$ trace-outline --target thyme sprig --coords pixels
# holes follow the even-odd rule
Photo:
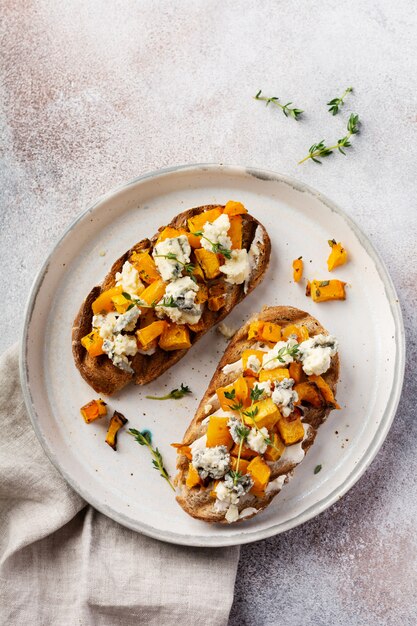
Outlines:
[[[147,399],[156,400],[164,400],[173,399],[177,400],[182,398],[186,395],[192,393],[190,387],[181,383],[180,388],[173,389],[172,391],[167,394],[163,396],[153,396],[149,395],[145,396]]]
[[[169,296],[169,297],[165,296],[158,304],[158,307],[173,308],[179,308],[177,303],[173,296]]]
[[[155,253],[154,258],[165,258],[170,260],[174,260],[177,263],[183,267],[184,271],[188,274],[192,274],[196,266],[192,263],[185,263],[179,260],[176,254],[171,252],[170,252],[166,254],[156,254]]]
[[[262,365],[262,369],[264,369],[265,365],[276,360],[277,360],[281,363],[285,364],[285,356],[289,356],[294,358],[298,355],[299,351],[299,344],[295,344],[291,346],[286,345],[279,349],[276,356],[272,358],[267,361]]]
[[[157,304],[156,300],[155,300],[150,304],[149,304],[140,298],[133,296],[126,292],[122,292],[122,296],[126,299],[132,302],[131,303],[126,310],[130,310],[133,306],[137,306],[140,308],[155,308]]]
[[[328,111],[332,113],[332,115],[336,115],[339,111],[339,109],[344,103],[344,99],[348,93],[352,92],[353,88],[352,87],[348,87],[344,92],[341,97],[333,99],[326,104],[330,107]]]
[[[301,160],[297,164],[301,164],[311,158],[315,163],[322,164],[318,157],[323,158],[329,156],[334,150],[338,150],[344,155],[346,155],[344,148],[351,147],[350,138],[353,135],[358,133],[360,123],[358,114],[351,114],[348,121],[347,130],[348,131],[346,136],[338,140],[336,144],[331,146],[326,146],[323,140],[316,144],[313,144],[309,149],[309,154]]]
[[[135,439],[139,444],[148,448],[152,456],[152,463],[155,469],[159,471],[160,475],[166,481],[175,492],[175,489],[171,481],[168,473],[164,466],[163,459],[161,454],[158,448],[154,448],[152,444],[152,436],[149,430],[138,431],[137,429],[129,429],[128,433],[135,438]]]
[[[286,117],[290,117],[294,119],[294,120],[298,120],[301,115],[304,111],[300,109],[296,108],[289,108],[292,102],[288,102],[284,105],[280,103],[278,97],[269,97],[261,96],[262,90],[259,90],[257,94],[253,98],[257,100],[265,101],[267,107],[271,103],[279,107],[282,111]]]
[[[213,252],[222,254],[225,258],[230,259],[232,258],[232,251],[221,244],[221,243],[217,242],[213,242],[209,239],[203,234],[203,231],[195,231],[197,232],[192,232],[193,235],[201,237],[210,243]]]

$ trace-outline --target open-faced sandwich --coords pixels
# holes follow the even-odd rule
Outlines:
[[[178,490],[177,500],[186,512],[196,518],[209,522],[234,522],[251,517],[265,508],[280,491],[313,443],[319,426],[323,423],[332,409],[339,408],[335,396],[339,367],[337,339],[332,336],[309,314],[294,308],[281,306],[265,308],[237,332],[225,352],[181,444],[174,444],[178,453],[176,485]]]
[[[74,323],[72,337],[75,363],[84,379],[98,392],[109,395],[121,389],[131,381],[143,385],[155,379],[185,355],[188,349],[215,324],[222,320],[263,278],[269,262],[271,246],[266,230],[246,209],[241,203],[231,201],[224,206],[208,205],[186,211],[176,216],[167,227],[162,227],[153,238],[140,241],[115,262],[101,285],[93,288],[82,305]]]

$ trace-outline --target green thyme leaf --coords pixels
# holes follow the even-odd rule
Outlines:
[[[316,475],[317,474],[321,471],[322,467],[322,465],[320,464],[316,466],[314,470],[314,474]]]
[[[285,116],[293,118],[294,120],[298,120],[301,115],[304,111],[300,109],[296,108],[289,108],[292,102],[288,102],[284,105],[280,103],[278,97],[269,97],[261,96],[263,90],[259,90],[257,94],[254,97],[255,100],[265,101],[267,107],[271,103],[275,105],[280,108]]]
[[[352,92],[353,88],[352,87],[348,87],[344,92],[341,97],[338,97],[333,99],[326,104],[330,106],[329,111],[333,114],[331,115],[335,115],[339,112],[339,108],[344,104],[344,99],[348,93]]]
[[[175,400],[183,398],[184,396],[192,393],[191,389],[188,386],[181,383],[180,389],[174,389],[169,393],[163,396],[149,396],[151,395],[144,396],[148,399],[155,400],[162,400],[175,399]]]
[[[168,473],[164,466],[163,459],[159,449],[152,446],[152,436],[149,430],[139,431],[135,429],[129,429],[129,434],[133,436],[138,443],[143,446],[144,444],[148,448],[152,456],[152,463],[155,469],[159,470],[160,476],[166,481],[175,492],[175,489],[171,481]]]

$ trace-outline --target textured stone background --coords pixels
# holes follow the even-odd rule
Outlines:
[[[368,472],[342,501],[314,520],[282,536],[242,548],[230,623],[298,626],[405,625],[417,623],[416,369],[414,352],[417,336],[415,293],[417,277],[416,249],[417,65],[417,6],[413,0],[292,0],[200,1],[68,0],[4,0],[1,10],[1,195],[0,265],[2,269],[3,313],[0,349],[17,340],[21,329],[23,306],[31,283],[45,255],[75,215],[95,197],[140,173],[171,164],[209,161],[261,166],[295,176],[321,190],[347,210],[373,240],[392,274],[403,307],[409,354],[403,398],[392,431]],[[296,164],[314,141],[341,137],[349,111],[359,112],[364,125],[347,157],[332,156],[321,166]],[[259,88],[307,110],[302,122],[297,123],[251,99]],[[325,102],[351,84],[355,87],[341,115],[332,118],[326,111]]]

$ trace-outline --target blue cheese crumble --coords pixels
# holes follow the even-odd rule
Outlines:
[[[268,429],[264,427],[257,429],[253,427],[248,434],[246,442],[248,447],[257,453],[262,454],[266,451],[268,444],[266,440],[269,436]]]
[[[158,243],[154,248],[152,254],[159,273],[164,281],[169,281],[180,277],[184,268],[184,264],[188,264],[190,261],[191,248],[187,236],[183,235],[173,238],[168,238]],[[167,255],[171,255],[176,258],[166,258]]]
[[[338,343],[335,337],[329,335],[319,334],[303,342],[299,346],[299,357],[302,362],[304,372],[308,375],[320,375],[324,373],[330,368],[331,362],[331,357],[335,356],[338,350]]]
[[[201,244],[203,248],[209,251],[212,251],[212,244],[218,244],[225,248],[230,250],[232,245],[231,238],[227,235],[230,228],[230,221],[227,214],[222,214],[217,219],[212,222],[205,222],[203,229],[203,235],[201,239]]]
[[[250,272],[248,251],[245,249],[241,249],[237,250],[232,250],[230,259],[226,259],[224,264],[219,267],[220,271],[226,276],[225,281],[230,284],[234,284],[239,285],[248,280]]]
[[[287,353],[287,349],[288,350],[298,344],[296,338],[291,337],[286,341],[280,341],[276,343],[274,347],[266,352],[263,358],[263,362],[262,367],[267,370],[282,367],[294,361],[294,357]]]
[[[156,311],[159,316],[164,315],[170,318],[172,322],[183,324],[195,324],[200,320],[202,313],[202,305],[194,303],[199,288],[197,284],[188,276],[176,279],[168,284],[165,291],[164,298],[157,304]],[[172,298],[174,306],[165,307],[162,303]]]
[[[223,477],[230,468],[230,455],[226,446],[216,446],[214,447],[205,447],[192,450],[192,464],[197,470],[201,478],[205,479],[205,478],[210,477],[214,479],[219,479]]]
[[[291,378],[286,378],[279,382],[276,382],[272,395],[273,402],[279,407],[280,411],[284,417],[288,417],[294,410],[294,405],[298,400],[298,393],[292,389],[295,381]]]

